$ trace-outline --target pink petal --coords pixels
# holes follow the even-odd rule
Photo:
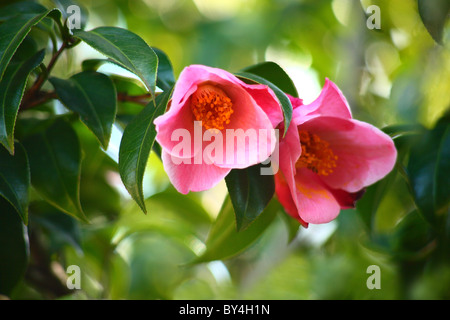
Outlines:
[[[191,164],[182,163],[182,160],[187,160],[185,159],[177,158],[170,155],[170,154],[163,150],[162,153],[162,159],[165,170],[171,182],[180,193],[185,194],[189,193],[189,191],[203,191],[211,188],[218,184],[230,171],[231,169],[220,168],[212,164],[206,164],[203,160],[201,164],[194,164],[194,159],[189,159]]]
[[[352,193],[350,193],[346,191],[338,189],[333,189],[329,188],[330,193],[331,192],[342,209],[348,209],[355,208],[356,202],[358,200],[363,196],[366,190],[362,189],[356,192]]]
[[[293,114],[293,122],[298,125],[312,118],[319,116],[333,116],[348,119],[352,118],[351,111],[347,101],[343,94],[335,84],[328,79],[325,79],[325,84],[318,98],[308,105],[300,105],[295,102],[297,98],[290,97],[292,103],[300,106],[294,109]]]
[[[295,165],[300,157],[302,151],[298,131],[296,125],[290,125],[288,129],[284,138],[280,140],[279,145],[279,169],[285,178],[285,181],[291,190],[295,190],[295,180],[294,175],[296,174],[296,170]],[[294,206],[298,207],[297,197],[293,197]]]
[[[186,107],[182,108],[178,108],[178,110],[172,110],[172,105],[168,112],[160,116],[154,120],[155,127],[157,134],[156,139],[161,146],[163,150],[178,157],[190,158],[201,152],[202,144],[194,141],[195,137],[199,135],[195,132],[200,132],[200,137],[203,130],[199,125],[195,126],[194,123],[195,119],[189,105],[185,102]],[[190,144],[189,152],[183,155],[174,153],[176,146],[180,144],[184,140],[176,133],[180,131],[185,133],[182,137],[189,138]]]
[[[245,88],[248,93],[252,96],[258,106],[266,113],[270,120],[274,128],[278,126],[283,120],[283,115],[281,107],[276,96],[272,90],[268,86],[264,85],[249,85],[244,83],[243,87]]]
[[[293,198],[292,195],[291,190],[289,186],[286,181],[285,177],[283,175],[281,171],[275,175],[275,191],[278,199],[280,203],[288,214],[299,221],[304,227],[308,227],[308,223],[307,223],[300,218],[296,203],[293,201],[298,199],[297,197]]]
[[[312,119],[304,123],[300,126],[301,130],[306,130],[317,135],[322,139],[328,142],[334,154],[338,156],[337,166],[329,176],[320,176],[323,181],[329,186],[334,189],[341,189],[350,192],[356,192],[365,187],[381,179],[389,173],[395,165],[397,153],[393,142],[391,138],[380,130],[370,124],[352,119],[348,119],[322,116],[317,118]]]
[[[216,163],[216,165],[225,168],[244,168],[261,162],[267,159],[274,150],[276,145],[276,138],[273,126],[268,116],[243,87],[234,85],[220,88],[227,93],[233,103],[233,108],[234,112],[225,130],[222,130],[223,136],[223,150],[225,161],[221,163]],[[238,144],[242,136],[243,145]],[[229,146],[231,152],[227,152]],[[248,138],[253,137],[253,139]]]
[[[296,184],[296,188],[294,192],[296,193],[298,204],[298,212],[301,219],[308,223],[318,224],[330,222],[337,217],[341,209],[339,204],[332,194],[318,177],[319,176],[310,170],[305,168],[297,169],[297,173],[295,177]]]

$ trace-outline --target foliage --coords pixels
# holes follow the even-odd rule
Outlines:
[[[68,1],[16,2],[0,7],[0,238],[0,294],[16,299],[91,298],[124,299],[203,299],[226,298],[320,299],[448,299],[450,279],[450,185],[446,173],[450,172],[450,74],[446,1],[433,1],[443,10],[437,10],[426,1],[374,1],[383,13],[382,30],[367,30],[363,16],[370,0],[354,5],[347,1],[249,1],[249,8],[240,7],[237,1],[230,1],[229,12],[204,1],[114,1],[102,2],[82,1],[83,29],[70,31],[67,21]],[[259,176],[259,166],[230,171],[225,183],[210,191],[185,195],[178,194],[169,184],[162,167],[153,119],[166,111],[179,70],[185,65],[196,62],[237,70],[235,74],[245,81],[267,84],[275,93],[283,108],[285,128],[289,125],[293,109],[285,93],[300,97],[307,92],[282,64],[290,54],[321,78],[333,76],[342,86],[356,118],[378,125],[394,139],[398,152],[397,166],[386,178],[369,187],[355,209],[343,211],[337,220],[322,229],[331,231],[321,242],[318,228],[303,229],[284,212],[274,195],[273,176]],[[366,289],[366,267],[373,264],[382,266],[382,290]],[[66,268],[71,265],[79,265],[82,271],[81,290],[68,290]],[[103,26],[126,23],[123,27]],[[91,20],[104,25],[90,25]]]

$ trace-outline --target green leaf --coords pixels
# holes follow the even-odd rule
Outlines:
[[[8,67],[0,83],[0,143],[5,146],[12,155],[14,152],[14,129],[18,111],[22,98],[29,74],[43,61],[45,55],[45,51],[41,50],[26,60],[19,63],[11,63]]]
[[[419,13],[423,23],[431,36],[437,43],[442,44],[443,38],[443,32],[445,24],[450,12],[450,2],[447,0],[418,0],[418,7]]]
[[[11,205],[7,201],[0,197],[0,294],[9,295],[19,281],[20,281],[24,274],[28,263],[29,255],[29,248],[27,230]]]
[[[43,201],[34,201],[30,207],[30,211],[32,214],[32,222],[34,227],[38,225],[48,232],[50,249],[52,251],[59,250],[63,245],[68,245],[77,250],[77,252],[82,253],[82,243],[81,230],[78,221],[70,216],[65,214]]]
[[[172,211],[187,222],[196,226],[207,225],[211,224],[211,218],[200,203],[188,196],[182,194],[171,188],[170,189],[155,194],[146,199],[146,203],[154,210],[157,208],[163,212]]]
[[[19,14],[40,14],[46,12],[47,10],[45,7],[35,2],[29,1],[20,1],[6,6],[1,8],[0,15],[0,21],[4,21]]]
[[[274,180],[272,175],[261,175],[261,165],[258,164],[244,169],[232,169],[225,179],[226,183],[236,216],[236,223],[237,231],[240,231],[248,227],[263,211],[272,198],[275,191],[275,187]]]
[[[126,188],[132,197],[138,204],[145,214],[146,212],[142,184],[143,178],[149,155],[156,136],[156,130],[153,122],[155,118],[161,115],[165,112],[172,90],[169,90],[158,96],[156,100],[156,109],[152,103],[149,103],[127,126],[124,131],[119,150],[119,172],[122,180]]]
[[[229,197],[227,197],[216,220],[211,228],[210,232],[206,241],[206,249],[203,254],[193,261],[193,263],[198,263],[216,260],[228,259],[240,253],[247,248],[258,239],[271,223],[274,219],[276,215],[281,209],[280,205],[274,198],[266,208],[252,224],[246,229],[239,232],[236,230],[235,217],[233,206]]]
[[[23,40],[30,31],[32,27],[39,23],[43,19],[47,16],[51,17],[56,20],[60,19],[61,14],[59,10],[54,9],[38,14],[25,14],[16,16],[6,21],[0,25],[0,81],[13,55]]]
[[[245,72],[240,72],[235,75],[238,77],[245,81],[245,80],[262,84],[269,86],[272,89],[280,103],[284,116],[284,129],[283,138],[286,133],[288,129],[290,122],[292,118],[293,109],[291,103],[289,99],[283,91],[271,82],[257,75],[251,73]]]
[[[244,68],[242,71],[247,73],[251,73],[261,77],[269,81],[275,85],[284,92],[291,95],[291,96],[298,97],[298,93],[296,88],[292,80],[282,68],[277,64],[271,61],[267,61],[254,65]]]
[[[391,247],[397,258],[408,259],[421,256],[421,251],[431,247],[429,245],[434,239],[434,235],[430,226],[423,218],[423,216],[419,214],[417,210],[414,210],[406,215],[398,224],[395,228],[393,233],[389,240]]]
[[[125,29],[114,27],[100,27],[90,31],[74,30],[74,36],[80,39],[124,68],[137,75],[143,82],[148,90],[153,94],[155,93],[156,80],[158,63],[158,58],[155,52],[147,44],[144,40],[132,32]]]
[[[87,59],[82,61],[82,70],[85,71],[96,71],[105,63],[113,63],[113,62],[107,59]]]
[[[394,170],[386,176],[386,177],[374,184],[368,187],[365,192],[363,197],[356,202],[356,207],[357,211],[361,218],[365,226],[371,235],[374,230],[376,214],[381,202],[385,195],[389,193],[390,188],[395,180],[398,171]]]
[[[167,55],[161,50],[157,48],[153,47],[152,48],[158,57],[158,64],[157,81],[156,85],[164,91],[169,90],[175,83],[175,79],[172,65]]]
[[[411,150],[407,167],[407,172],[413,195],[416,204],[420,212],[429,223],[435,224],[439,215],[447,210],[450,200],[448,193],[450,186],[447,174],[450,170],[450,123],[447,118],[442,121],[438,122],[435,128],[422,135]]]
[[[79,199],[79,190],[81,166],[81,156],[80,145],[77,135],[69,124],[63,119],[59,118],[53,122],[50,126],[41,132],[33,135],[28,138],[23,142],[28,154],[31,172],[31,183],[38,193],[48,202],[60,210],[82,221],[87,222],[87,219],[84,214]]]
[[[28,224],[28,206],[29,196],[30,176],[30,172],[27,155],[24,148],[18,143],[17,144],[14,156],[10,155],[5,149],[0,148],[0,195],[4,197],[14,208],[20,216],[24,223]]]
[[[90,71],[85,71],[74,75],[66,80],[53,77],[49,79],[63,104],[69,109],[79,114],[82,121],[95,135],[98,138],[104,149],[107,149],[109,142],[113,125],[115,118],[117,109],[116,98],[116,91],[113,83],[109,77],[101,73]]]

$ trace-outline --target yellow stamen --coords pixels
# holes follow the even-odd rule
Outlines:
[[[229,124],[231,116],[234,112],[231,100],[223,90],[211,84],[201,84],[191,98],[191,109],[196,120],[198,121],[202,121],[202,124],[205,129],[216,129],[221,130],[225,128],[225,125]]]
[[[302,152],[301,156],[296,164],[296,168],[303,168],[305,167],[320,175],[326,176],[332,173],[334,168],[336,167],[336,161],[339,157],[334,154],[327,141],[323,140],[317,135],[304,130],[299,130],[300,142],[301,142]]]

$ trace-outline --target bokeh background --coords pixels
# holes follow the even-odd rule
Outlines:
[[[39,284],[32,271],[40,266],[38,251],[23,282],[14,292],[12,298],[121,299],[449,299],[450,269],[448,263],[434,265],[430,257],[432,246],[421,230],[398,226],[415,207],[406,182],[398,173],[383,187],[377,205],[372,207],[374,220],[369,231],[361,212],[367,204],[363,202],[359,208],[343,211],[334,222],[305,229],[300,228],[281,211],[259,239],[239,254],[227,260],[188,265],[204,248],[204,242],[227,193],[225,182],[205,192],[180,195],[171,187],[158,157],[151,154],[144,182],[148,213],[144,216],[122,186],[115,161],[120,140],[120,124],[113,135],[108,153],[103,153],[87,129],[81,125],[76,128],[82,142],[84,156],[82,166],[81,203],[92,224],[81,224],[37,201],[30,209],[30,241],[34,248],[41,248],[52,272],[65,277],[65,267],[74,264],[80,266],[82,273],[81,290],[59,292],[55,286]],[[149,44],[166,52],[172,63],[176,76],[189,64],[205,64],[234,72],[258,62],[273,61],[280,65],[292,79],[306,104],[318,96],[326,77],[336,83],[348,100],[355,118],[382,128],[394,124],[418,124],[431,129],[450,106],[450,56],[447,27],[442,45],[436,44],[421,21],[416,0],[212,0],[78,0],[87,19],[86,30],[101,26],[117,26],[129,29],[140,36]],[[64,78],[80,70],[81,61],[102,56],[81,43],[55,66],[55,74]],[[381,289],[369,290],[366,285],[369,265],[379,265],[381,272]],[[381,29],[370,30],[366,25],[370,4],[380,7]],[[140,110],[141,106],[122,103],[123,118]],[[122,70],[105,65],[99,71],[133,77]],[[408,234],[407,244],[395,242],[400,232]],[[49,8],[55,5],[53,1],[40,1]],[[449,251],[443,251],[444,260],[448,262]],[[137,94],[140,85],[135,82]]]

